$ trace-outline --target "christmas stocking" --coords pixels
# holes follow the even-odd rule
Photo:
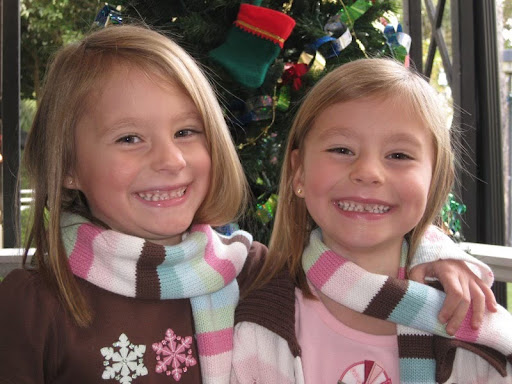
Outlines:
[[[236,81],[250,88],[256,88],[262,85],[269,67],[279,54],[285,42],[295,25],[295,21],[283,13],[270,9],[249,4],[241,4],[237,19],[228,33],[226,41],[220,46],[209,53],[211,57],[224,66]]]

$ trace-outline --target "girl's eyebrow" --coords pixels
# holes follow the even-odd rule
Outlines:
[[[137,127],[141,119],[134,118],[128,117],[123,117],[118,119],[114,119],[110,121],[105,121],[99,126],[101,135],[107,135],[114,134],[118,131],[132,127],[133,128]]]
[[[337,126],[335,127],[328,127],[330,128],[323,129],[319,132],[317,136],[319,140],[327,140],[334,137],[338,137],[340,136],[345,137],[349,137],[353,136],[353,135],[350,128],[342,126]]]
[[[202,121],[202,118],[199,112],[197,111],[184,111],[186,112],[179,113],[173,116],[173,119],[177,120],[196,119],[200,121]]]
[[[335,126],[337,127],[329,127],[321,130],[316,136],[321,140],[330,138],[338,136],[349,137],[357,135],[357,130],[346,126],[340,125]],[[406,132],[398,132],[396,133],[391,133],[387,139],[390,141],[410,142],[414,144],[421,144],[420,140],[419,140],[415,134]],[[384,127],[381,129],[385,130],[388,128]]]
[[[421,140],[417,138],[417,136],[411,133],[405,133],[401,132],[399,133],[393,134],[387,138],[387,141],[395,143],[395,142],[402,143],[410,144],[416,146],[421,146]]]
[[[125,117],[122,117],[118,119],[114,119],[109,122],[107,130],[110,131],[125,127],[125,126],[136,125],[140,123],[147,123],[146,119],[134,116],[129,116]],[[195,111],[186,111],[186,112],[175,114],[177,115],[172,116],[172,121],[176,121],[195,120],[200,123],[204,122],[203,121],[200,114]]]

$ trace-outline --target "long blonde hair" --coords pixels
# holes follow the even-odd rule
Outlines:
[[[68,45],[59,51],[50,65],[41,99],[26,145],[24,159],[35,195],[32,211],[32,223],[26,245],[26,254],[30,246],[35,246],[37,266],[44,278],[58,294],[66,307],[79,325],[84,326],[90,323],[92,316],[69,268],[60,233],[60,216],[63,211],[78,213],[94,221],[88,208],[84,195],[79,191],[63,188],[65,177],[73,168],[75,160],[75,127],[86,109],[88,97],[93,90],[101,87],[103,82],[118,65],[136,66],[148,75],[182,88],[192,99],[203,120],[206,138],[212,163],[210,189],[194,218],[194,222],[222,225],[234,220],[245,208],[248,196],[247,182],[214,91],[198,65],[187,53],[169,38],[146,27],[122,25],[110,27],[91,33],[80,42]]]
[[[258,288],[283,268],[287,267],[294,282],[308,296],[310,292],[301,263],[302,253],[309,240],[310,232],[316,225],[308,213],[304,200],[297,197],[294,193],[292,184],[294,173],[291,161],[291,151],[298,149],[302,160],[305,139],[317,116],[328,107],[334,104],[372,97],[379,97],[391,100],[410,110],[433,135],[435,154],[432,177],[425,212],[417,226],[407,235],[410,245],[409,255],[413,254],[428,225],[432,223],[438,215],[452,187],[454,179],[454,158],[451,146],[450,133],[440,107],[437,94],[425,80],[413,71],[390,59],[362,59],[341,66],[332,71],[316,84],[306,97],[298,111],[290,131],[282,168],[278,203],[272,235],[270,240],[268,257],[253,286]]]

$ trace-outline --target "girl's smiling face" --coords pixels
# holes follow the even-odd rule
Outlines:
[[[83,192],[93,216],[99,219],[115,230],[165,245],[179,244],[182,235],[191,224],[197,211],[207,194],[210,183],[211,159],[200,114],[190,97],[179,87],[173,83],[162,84],[150,78],[141,70],[134,67],[116,66],[102,86],[102,91],[90,96],[88,108],[76,126],[75,139],[76,156],[74,169],[64,187],[77,189]]]
[[[433,135],[396,102],[383,99],[367,98],[359,100],[335,104],[320,112],[306,138],[301,159],[298,150],[293,151],[292,160],[295,166],[294,189],[303,189],[299,196],[304,198],[309,214],[322,230],[324,242],[333,250],[349,257],[359,254],[367,254],[400,249],[403,236],[416,226],[424,213],[429,192],[434,159]]]

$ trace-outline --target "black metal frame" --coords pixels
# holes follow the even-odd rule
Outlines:
[[[20,5],[19,0],[1,0],[1,7],[1,82],[1,106],[2,150],[3,159],[2,170],[2,183],[3,247],[16,247],[20,237],[19,214],[19,199],[18,176],[20,165],[20,81]]]
[[[501,245],[505,244],[505,230],[501,124],[499,93],[498,58],[496,43],[496,21],[494,0],[450,0],[452,43],[452,56],[451,60],[442,34],[442,18],[447,0],[438,0],[436,8],[430,0],[424,0],[425,8],[432,27],[432,34],[428,53],[424,63],[422,53],[421,2],[416,0],[404,0],[405,27],[412,39],[411,58],[418,71],[430,78],[435,51],[439,50],[454,100],[454,124],[460,128],[460,134],[457,138],[459,146],[463,149],[459,155],[464,170],[459,170],[456,191],[468,209],[464,216],[463,231],[466,241]],[[506,284],[497,282],[493,288],[499,302],[506,306]]]

